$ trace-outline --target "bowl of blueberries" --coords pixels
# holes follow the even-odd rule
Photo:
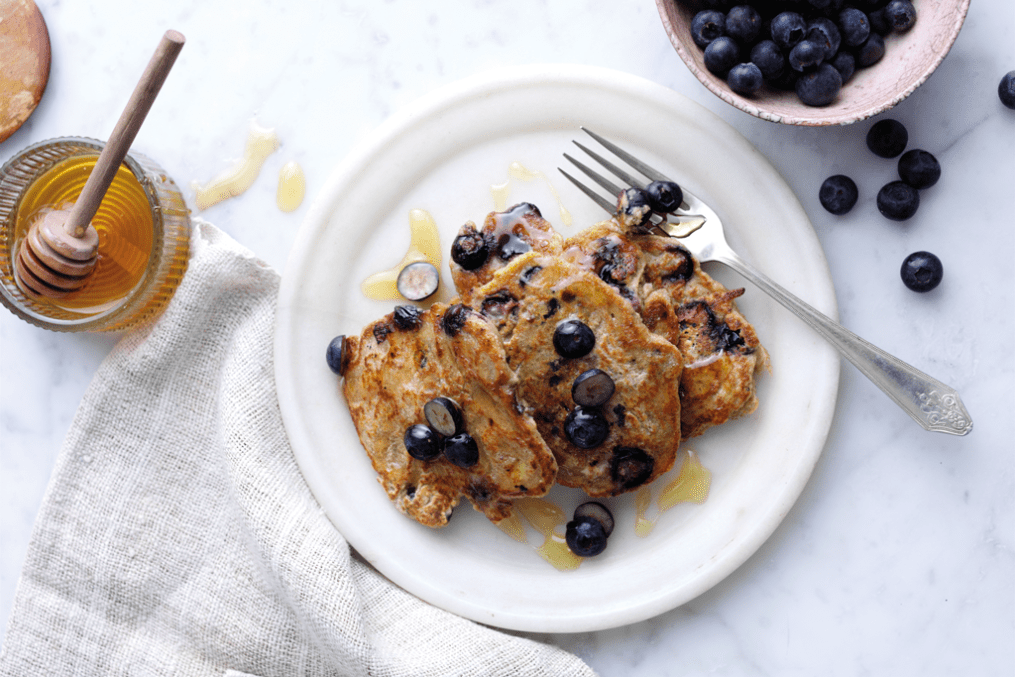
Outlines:
[[[963,24],[971,0],[655,0],[662,22],[676,51],[694,75],[713,93],[733,106],[767,121],[809,126],[842,125],[863,120],[894,107],[925,81],[947,55]]]

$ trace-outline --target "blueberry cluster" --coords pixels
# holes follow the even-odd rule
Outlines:
[[[576,404],[564,421],[564,434],[572,444],[582,449],[592,449],[603,443],[609,435],[609,423],[601,411],[601,406],[607,402],[615,391],[615,382],[605,371],[593,368],[585,371],[576,377],[572,384],[572,398]],[[585,323],[575,319],[568,319],[559,323],[555,329],[552,341],[556,352],[562,357],[572,359],[583,357],[591,352],[596,343],[594,332]]]
[[[909,140],[908,129],[900,122],[893,119],[883,119],[873,124],[868,131],[866,141],[868,149],[877,156],[888,159],[899,157],[897,168],[899,179],[888,182],[879,191],[876,199],[878,210],[889,219],[901,221],[911,218],[919,207],[920,191],[936,184],[941,176],[941,167],[934,155],[922,149],[905,150]],[[904,284],[912,290],[922,292],[935,288],[941,281],[943,269],[940,259],[931,253],[922,251],[911,254],[903,263],[901,274]],[[828,177],[819,188],[819,201],[826,210],[837,215],[845,214],[852,209],[858,198],[857,186],[851,178],[841,174]]]
[[[423,411],[427,424],[414,424],[406,430],[403,440],[408,454],[417,460],[430,461],[442,454],[454,465],[464,468],[472,467],[479,461],[479,452],[477,442],[465,431],[464,420],[460,407],[448,397],[436,397],[425,403]]]
[[[751,0],[749,4],[737,4],[740,0],[696,0],[700,10],[692,17],[691,37],[703,53],[705,66],[710,72],[725,79],[731,90],[743,96],[754,96],[766,83],[773,88],[795,92],[803,104],[816,107],[825,106],[834,101],[843,85],[850,80],[857,68],[866,68],[878,63],[885,54],[884,35],[907,32],[916,22],[916,11],[912,0]]]
[[[675,212],[683,202],[683,191],[677,183],[664,180],[657,180],[650,183],[643,189],[633,187],[626,189],[619,195],[617,212],[624,226],[638,230],[647,230],[651,228],[651,217],[655,214],[663,215]]]
[[[566,524],[565,540],[570,550],[575,554],[581,557],[590,557],[598,555],[604,551],[607,545],[608,538],[613,531],[615,522],[612,514],[606,506],[599,502],[591,501],[578,506],[575,511],[572,520]]]

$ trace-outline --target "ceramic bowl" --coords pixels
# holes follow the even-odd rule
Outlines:
[[[709,72],[704,65],[703,52],[692,40],[690,27],[693,16],[700,7],[698,0],[656,0],[657,9],[670,40],[680,57],[696,77],[714,94],[734,107],[763,119],[779,123],[810,126],[844,125],[863,120],[892,108],[908,96],[928,78],[946,56],[960,31],[968,10],[970,0],[920,0],[916,2],[917,20],[913,28],[903,34],[892,34],[886,37],[886,53],[881,61],[870,68],[858,69],[829,106],[812,107],[802,104],[793,92],[775,90],[766,85],[755,96],[745,97],[732,92],[723,79]]]

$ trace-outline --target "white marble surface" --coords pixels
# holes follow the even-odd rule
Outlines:
[[[723,104],[694,80],[669,45],[651,1],[621,0],[608,3],[532,0],[350,0],[309,2],[182,0],[151,7],[126,0],[41,0],[53,43],[53,71],[43,102],[24,128],[0,146],[0,162],[34,141],[70,134],[105,138],[162,31],[181,30],[189,41],[134,146],[159,161],[181,185],[208,180],[240,155],[251,118],[276,129],[282,143],[248,193],[201,213],[280,271],[311,198],[354,142],[392,113],[435,88],[497,65],[546,62],[584,63],[622,70],[676,89],[726,119],[771,160],[799,196],[826,251],[845,326],[960,390],[976,424],[971,436],[960,438],[924,432],[847,363],[843,367],[837,415],[824,453],[798,503],[774,535],[747,563],[714,589],[675,611],[633,626],[590,634],[537,636],[577,653],[602,675],[1003,675],[1015,672],[1015,429],[1012,423],[1013,255],[1011,191],[1015,186],[1015,114],[998,103],[996,83],[1015,63],[1015,13],[1009,0],[975,0],[953,51],[927,83],[889,114],[909,126],[911,145],[932,151],[944,165],[940,184],[924,192],[919,214],[903,225],[887,221],[876,212],[874,194],[894,173],[893,163],[876,159],[863,146],[868,123],[833,129],[792,128],[760,121]],[[6,311],[0,313],[0,623],[5,626],[34,519],[60,446],[82,394],[115,336],[51,334],[25,324]],[[941,255],[947,272],[940,288],[922,296],[905,289],[897,273],[904,256],[921,248]],[[855,177],[863,195],[851,215],[833,218],[817,204],[817,187],[825,176],[842,172]],[[308,199],[294,214],[283,214],[274,206],[277,171],[288,160],[297,160],[307,173]]]

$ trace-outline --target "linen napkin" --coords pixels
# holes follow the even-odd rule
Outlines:
[[[189,271],[165,312],[155,322],[125,335],[99,368],[84,397],[62,449],[36,523],[0,657],[0,675],[148,676],[153,675],[286,677],[328,675],[376,677],[458,675],[555,677],[594,674],[580,659],[552,646],[485,627],[431,606],[395,586],[354,553],[317,504],[299,472],[283,426],[275,392],[272,350],[278,274],[210,223],[195,220]]]

